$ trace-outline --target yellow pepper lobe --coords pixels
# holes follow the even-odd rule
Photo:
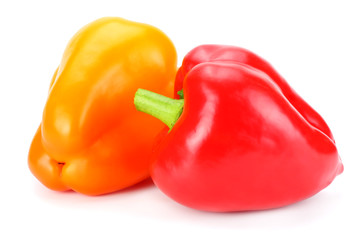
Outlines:
[[[161,31],[149,25],[133,22],[119,18],[102,18],[83,27],[70,41],[65,51],[44,110],[42,126],[44,148],[55,156],[68,155],[90,146],[105,132],[116,126],[127,112],[132,108],[132,99],[137,87],[152,88],[154,78],[165,93],[170,94],[165,90],[173,88],[169,82],[168,78],[173,78],[176,65],[174,59],[176,55],[173,45]]]

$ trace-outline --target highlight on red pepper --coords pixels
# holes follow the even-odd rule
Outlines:
[[[41,124],[36,133],[30,148],[28,160],[29,167],[34,176],[49,189],[60,191],[70,190],[89,195],[99,195],[119,190],[141,181],[149,176],[149,157],[155,137],[165,125],[149,116],[145,116],[133,107],[133,96],[139,87],[152,89],[168,96],[172,96],[173,87],[177,66],[176,62],[177,58],[175,49],[169,38],[158,29],[149,25],[138,23],[115,17],[108,17],[99,19],[83,27],[70,41],[66,48],[61,62],[53,77],[47,101],[44,110]]]
[[[293,91],[283,78],[263,59],[247,50],[232,46],[204,45],[196,48],[186,55],[178,72],[175,85],[175,92],[183,89],[183,99],[172,99],[141,89],[137,91],[134,101],[137,109],[158,118],[168,126],[164,131],[161,139],[154,149],[151,173],[154,182],[164,193],[177,202],[195,209],[220,212],[269,209],[288,205],[310,197],[326,187],[343,171],[343,166],[330,130],[321,116]]]

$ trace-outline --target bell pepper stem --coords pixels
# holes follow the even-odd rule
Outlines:
[[[183,90],[181,90],[176,93],[179,95],[180,99],[183,99],[184,97],[184,95]]]
[[[135,94],[134,103],[137,110],[148,114],[160,120],[168,126],[170,131],[182,113],[184,103],[184,99],[174,99],[146,90],[142,89],[138,89]]]

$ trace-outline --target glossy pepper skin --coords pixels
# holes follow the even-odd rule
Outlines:
[[[34,176],[48,188],[59,191],[70,190],[89,195],[99,195],[119,190],[132,185],[148,177],[149,173],[149,157],[155,136],[165,126],[149,116],[145,116],[136,111],[132,103],[134,93],[138,87],[148,88],[171,97],[173,89],[173,82],[176,72],[176,52],[172,43],[166,35],[156,28],[145,24],[128,21],[124,19],[113,17],[99,19],[83,27],[70,41],[66,48],[60,64],[53,77],[41,124],[37,131],[30,148],[28,160],[29,167]]]
[[[268,63],[244,49],[234,47],[210,45],[198,47],[186,56],[177,76],[177,90],[183,88],[184,100],[167,100],[172,107],[174,101],[184,101],[181,115],[174,124],[168,124],[171,130],[166,129],[154,151],[151,175],[156,185],[168,196],[181,204],[195,209],[218,212],[257,210],[281,207],[310,197],[329,185],[344,169],[339,157],[336,146],[326,124],[319,115],[294,93],[282,78],[274,80],[278,76]],[[295,99],[296,108],[290,99]],[[213,58],[220,55],[221,59]],[[263,71],[259,66],[270,72]],[[141,100],[138,109],[142,107]],[[239,61],[235,58],[239,55]]]
[[[290,101],[293,107],[297,109],[308,122],[323,132],[333,140],[334,140],[333,136],[328,126],[321,116],[306,102],[297,94],[280,74],[264,59],[246,49],[235,46],[221,45],[202,45],[195,48],[187,54],[183,61],[182,65],[177,72],[174,91],[175,93],[175,97],[179,98],[178,91],[182,90],[183,86],[184,76],[194,67],[199,64],[204,62],[221,61],[231,61],[248,65],[261,71],[268,75],[278,86],[281,90],[282,94]]]

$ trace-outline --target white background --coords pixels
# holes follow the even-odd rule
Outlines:
[[[360,121],[360,86],[360,8],[355,1],[218,1],[119,1],[40,1],[0,1],[0,182],[1,186],[0,209],[0,239],[107,239],[305,239],[324,239],[330,237],[353,239],[360,239],[359,229],[360,199],[358,195],[360,179],[359,149]],[[27,166],[27,155],[30,143],[40,121],[50,79],[61,58],[65,46],[74,33],[85,24],[104,16],[119,16],[131,20],[151,24],[163,30],[172,40],[177,48],[179,64],[186,53],[199,44],[212,43],[237,45],[253,51],[269,61],[288,81],[296,91],[324,117],[332,130],[345,167],[344,173],[336,178],[330,186],[313,197],[299,203],[276,210],[219,214],[195,211],[175,203],[163,194],[149,181],[127,190],[99,197],[89,197],[74,193],[60,193],[51,191],[42,186],[31,174]]]

